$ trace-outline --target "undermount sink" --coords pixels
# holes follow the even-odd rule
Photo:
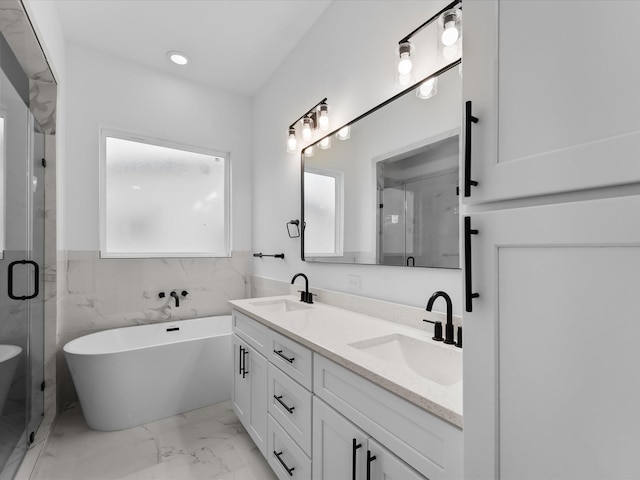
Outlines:
[[[277,299],[275,300],[268,300],[252,302],[251,301],[250,305],[260,308],[260,310],[265,311],[276,313],[283,313],[302,310],[306,310],[313,307],[301,302],[296,302],[286,299]]]
[[[439,344],[421,340],[401,334],[393,334],[348,344],[350,346],[399,368],[409,370],[422,377],[444,386],[449,386],[462,381],[462,351]]]

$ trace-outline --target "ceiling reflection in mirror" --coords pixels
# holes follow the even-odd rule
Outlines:
[[[328,137],[329,145],[323,146],[320,140],[313,145],[313,156],[302,154],[303,175],[302,190],[302,258],[307,261],[337,263],[446,268],[459,268],[459,223],[458,206],[459,154],[461,115],[461,79],[458,61],[442,69],[437,78],[437,93],[430,97],[418,88],[406,91],[348,125],[349,131],[339,131]]]

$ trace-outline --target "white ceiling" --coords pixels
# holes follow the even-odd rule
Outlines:
[[[256,93],[323,12],[332,0],[55,0],[67,42],[82,44],[149,67],[174,74],[190,80],[252,96]],[[171,63],[165,56],[169,50],[180,50],[192,59],[188,65],[180,67]]]

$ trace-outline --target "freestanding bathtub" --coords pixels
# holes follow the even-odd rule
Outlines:
[[[231,388],[232,326],[231,316],[218,316],[113,329],[87,335],[68,342],[63,349],[87,424],[93,429],[103,431],[121,430],[230,399]]]
[[[1,415],[14,377],[15,371],[19,361],[22,350],[20,346],[2,344],[0,347],[0,415]]]

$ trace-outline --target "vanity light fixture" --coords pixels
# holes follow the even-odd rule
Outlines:
[[[398,42],[397,71],[397,77],[398,83],[402,86],[406,86],[410,84],[412,80],[411,73],[413,69],[413,62],[412,55],[414,46],[410,41],[412,37],[437,20],[439,27],[444,30],[439,37],[441,42],[444,42],[445,47],[455,45],[460,35],[460,24],[462,4],[462,0],[455,0],[434,15],[403,38]]]
[[[324,98],[292,123],[289,127],[288,131],[287,148],[287,152],[292,153],[297,149],[298,143],[297,132],[299,132],[305,142],[310,142],[313,137],[313,132],[318,129],[325,131],[329,129],[329,119],[327,98]]]
[[[170,51],[166,54],[169,59],[173,63],[181,66],[186,65],[189,61],[189,57],[185,54],[181,52],[177,51]]]

